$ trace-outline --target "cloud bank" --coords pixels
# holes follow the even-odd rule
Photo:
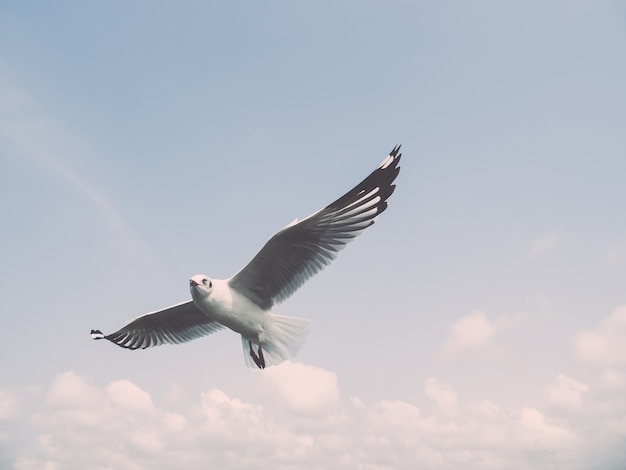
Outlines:
[[[626,306],[621,306],[613,311],[609,316],[602,320],[596,328],[581,331],[577,336],[575,342],[577,352],[579,357],[584,361],[589,364],[597,366],[622,366],[626,365]]]
[[[435,377],[426,378],[422,394],[429,400],[424,407],[401,400],[382,400],[367,404],[357,397],[343,397],[334,372],[290,361],[282,366],[254,373],[259,392],[257,403],[243,401],[215,388],[207,390],[176,411],[154,401],[150,394],[129,380],[120,380],[98,387],[72,370],[58,375],[42,393],[20,398],[13,390],[0,391],[0,444],[7,465],[18,470],[43,469],[200,469],[210,468],[345,469],[436,469],[619,468],[626,455],[622,444],[626,431],[625,382],[609,381],[600,370],[592,385],[560,373],[544,388],[546,399],[508,408],[487,400],[465,401],[450,383]]]
[[[250,403],[214,387],[184,401],[175,390],[160,403],[130,380],[123,379],[99,386],[74,371],[63,372],[45,387],[23,391],[0,388],[0,466],[17,470],[100,469],[132,470],[137,469],[273,468],[278,469],[471,469],[588,468],[621,469],[626,458],[626,400],[626,368],[623,345],[626,341],[626,306],[621,306],[599,322],[595,328],[579,332],[572,341],[582,367],[577,369],[583,377],[559,371],[537,394],[514,406],[483,399],[467,400],[451,381],[438,377],[426,377],[421,391],[416,391],[415,402],[387,399],[366,403],[358,396],[343,396],[336,373],[294,361],[263,371],[252,371],[256,400]],[[507,320],[490,320],[481,312],[475,312],[457,322],[452,330],[457,346],[484,344]]]

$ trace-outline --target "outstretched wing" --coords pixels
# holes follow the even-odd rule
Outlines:
[[[210,319],[198,309],[192,301],[188,301],[157,311],[148,313],[133,320],[116,332],[106,335],[98,330],[92,330],[91,334],[93,339],[106,339],[122,347],[130,349],[143,349],[164,344],[178,344],[196,339],[214,332],[224,327],[219,323]]]
[[[399,172],[400,146],[396,146],[377,169],[346,194],[329,205],[300,221],[296,220],[275,234],[252,260],[238,273],[228,280],[230,286],[246,296],[265,309],[269,309],[275,304],[284,300],[296,291],[304,282],[331,263],[346,244],[375,222],[377,216],[387,208],[387,200],[396,187],[393,183]]]

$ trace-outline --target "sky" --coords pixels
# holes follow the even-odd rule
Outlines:
[[[25,2],[6,0],[0,6],[0,249],[0,468],[23,470],[179,468],[373,469],[619,469],[626,463],[626,86],[626,8],[623,2],[574,0],[534,1],[146,2]],[[262,371],[245,368],[239,336],[228,330],[182,345],[132,351],[89,339],[92,327],[111,332],[138,315],[190,299],[187,279],[198,273],[226,279],[245,265],[276,230],[332,202],[373,170],[396,144],[402,144],[402,168],[387,211],[329,266],[273,311],[312,320],[310,337],[295,360]]]

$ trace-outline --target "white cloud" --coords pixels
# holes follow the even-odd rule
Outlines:
[[[201,395],[200,411],[203,431],[224,443],[238,441],[262,433],[262,418],[263,410],[262,406],[245,403],[236,398],[232,398],[219,389],[212,389]]]
[[[623,388],[626,384],[626,374],[620,371],[612,369],[608,369],[603,373],[601,377],[600,384],[604,387],[611,389],[619,389]]]
[[[449,384],[440,382],[437,378],[432,377],[427,379],[424,390],[425,396],[434,401],[440,409],[446,413],[452,413],[456,411],[458,404],[458,398],[457,394]]]
[[[339,404],[339,393],[337,375],[326,370],[288,361],[279,366],[270,368],[258,373],[257,376],[263,388],[273,397],[292,411],[304,413],[320,413],[337,408]]]
[[[0,389],[0,468],[5,468],[8,464],[7,457],[13,453],[8,450],[15,445],[15,438],[14,434],[11,430],[15,423],[18,419],[20,414],[20,401],[17,393],[10,390]]]
[[[55,408],[86,408],[99,405],[101,392],[93,386],[88,384],[80,377],[75,373],[70,371],[59,375],[55,378],[45,396],[45,403],[49,406]]]
[[[556,449],[561,449],[565,450],[570,449],[575,444],[578,439],[572,431],[547,421],[546,417],[539,411],[531,407],[524,407],[520,410],[518,418],[518,422],[521,428],[521,437],[523,441],[529,448],[542,449],[549,451]]]
[[[153,404],[150,395],[128,380],[122,380],[111,383],[106,390],[107,394],[114,403],[122,407],[135,408],[139,410],[149,410],[153,408]]]
[[[17,416],[19,408],[19,400],[17,394],[9,390],[0,389],[0,422],[5,421],[11,420]]]
[[[595,366],[602,366],[606,367],[622,365],[626,365],[626,305],[617,308],[607,317],[601,320],[597,327],[593,329],[580,331],[575,340],[575,346],[579,357],[585,362]]]
[[[558,242],[560,237],[557,233],[552,233],[548,235],[538,239],[533,242],[528,252],[533,255],[542,255],[547,253],[555,247]]]
[[[562,406],[580,408],[583,402],[583,394],[589,390],[588,386],[571,378],[564,374],[559,374],[550,385],[546,389],[550,402],[558,406]]]
[[[434,376],[424,382],[424,397],[431,399],[423,409],[412,403],[400,400],[381,400],[369,404],[357,397],[350,397],[343,402],[333,372],[297,363],[290,363],[285,369],[266,369],[271,375],[256,372],[254,383],[262,392],[257,403],[250,403],[213,388],[192,399],[181,412],[167,411],[147,393],[129,380],[119,380],[103,386],[93,385],[74,372],[62,373],[52,382],[43,396],[29,406],[38,409],[27,413],[28,433],[12,421],[8,430],[13,435],[10,466],[19,469],[165,469],[170,468],[205,469],[208,461],[215,468],[392,469],[434,468],[441,469],[467,469],[587,468],[602,455],[602,468],[615,468],[622,457],[619,436],[626,432],[622,389],[611,389],[594,396],[591,387],[561,373],[546,387],[550,404],[543,408],[527,404],[516,407],[505,407],[487,400],[465,402],[452,385]],[[301,380],[313,388],[303,395],[313,400],[311,407],[294,397],[300,393],[289,380]],[[328,420],[329,414],[342,419]]]
[[[490,320],[484,312],[478,310],[458,320],[451,326],[449,335],[444,344],[444,353],[451,354],[466,350],[474,350],[483,348],[496,333],[516,325],[524,319],[520,316],[502,316],[498,317],[494,320]]]

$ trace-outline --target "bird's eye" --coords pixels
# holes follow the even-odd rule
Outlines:
[[[207,285],[208,279],[204,278],[202,281],[203,285]]]

